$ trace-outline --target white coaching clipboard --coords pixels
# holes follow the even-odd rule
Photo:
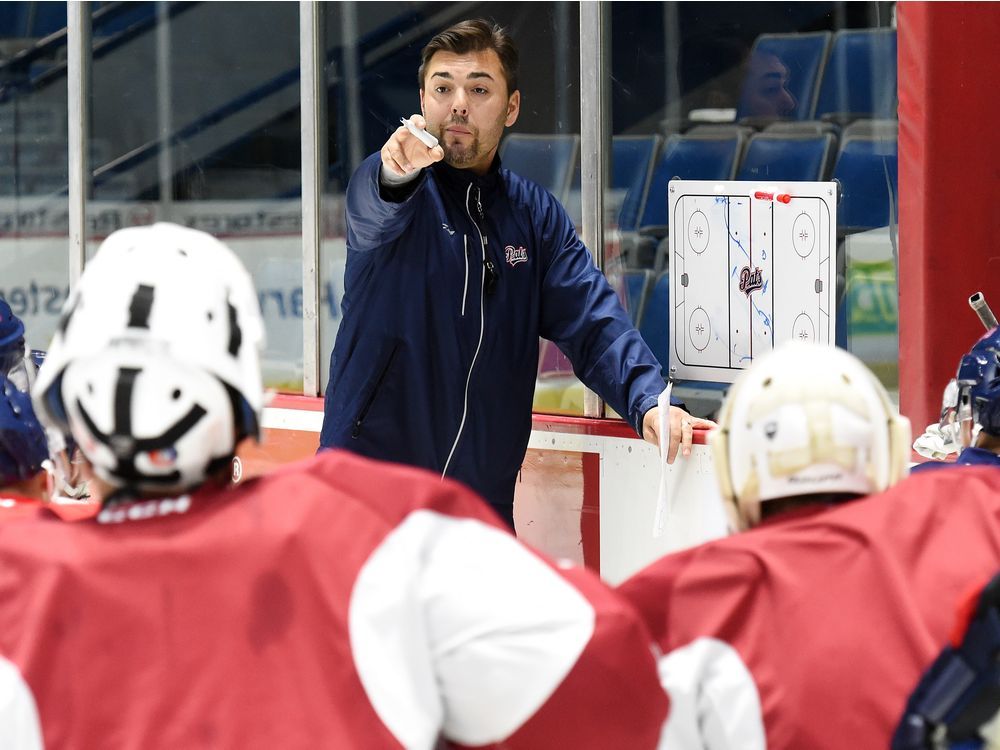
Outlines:
[[[784,182],[778,183],[672,180],[668,187],[670,282],[670,376],[675,379],[730,383],[755,357],[788,339],[835,343],[836,231],[836,182]]]

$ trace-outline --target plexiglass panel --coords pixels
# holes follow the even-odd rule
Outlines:
[[[88,204],[90,252],[110,232],[120,227],[162,220],[202,229],[221,238],[244,260],[257,285],[268,341],[263,360],[265,385],[283,391],[302,392],[302,307],[299,40],[299,4],[278,2],[245,3],[114,3],[94,10],[91,109],[92,198]]]
[[[775,182],[839,180],[842,195],[838,207],[838,267],[837,312],[838,342],[862,358],[892,392],[898,388],[896,257],[897,196],[896,45],[892,3],[647,3],[611,2],[612,29],[610,91],[612,131],[611,168],[605,198],[608,208],[606,272],[668,375],[672,355],[668,342],[669,317],[676,309],[670,302],[669,222],[667,214],[667,182],[672,178],[707,180],[738,179],[766,186]],[[721,402],[721,390],[712,384],[688,382],[677,385],[694,413],[710,414]]]
[[[343,195],[353,170],[364,157],[379,150],[403,117],[420,111],[417,70],[422,48],[436,33],[465,18],[487,18],[507,28],[520,48],[521,115],[500,146],[504,165],[539,182],[561,199],[579,223],[579,9],[575,3],[530,2],[457,4],[441,3],[324,3],[328,81],[328,179],[324,201],[324,238],[321,260],[321,331],[322,383],[326,388],[330,357],[339,323],[346,251]],[[542,341],[534,408],[540,411],[582,413],[583,388],[573,375],[568,361],[552,344]]]
[[[67,249],[68,228],[67,173],[67,104],[65,38],[46,39],[66,26],[66,6],[62,3],[4,2],[0,4],[0,294],[24,323],[28,347],[46,350],[68,292],[69,275]]]

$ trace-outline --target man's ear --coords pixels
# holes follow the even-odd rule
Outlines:
[[[512,126],[516,121],[518,117],[520,108],[520,93],[518,89],[510,95],[507,107],[507,113],[505,121],[505,126],[508,127]]]
[[[49,478],[46,471],[43,469],[37,472],[33,477],[24,481],[25,491],[25,496],[44,500],[48,500],[50,496],[48,488]]]
[[[419,91],[419,95],[421,115],[426,119],[426,115],[424,105],[424,91],[422,87]]]

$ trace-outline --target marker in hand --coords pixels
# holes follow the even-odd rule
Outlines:
[[[400,121],[407,129],[412,134],[416,137],[429,148],[434,148],[439,144],[438,139],[424,129],[416,127],[410,119],[405,118],[401,118]]]

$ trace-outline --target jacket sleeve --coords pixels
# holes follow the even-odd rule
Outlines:
[[[452,515],[463,506],[453,503],[448,513],[425,508],[411,513],[386,538],[364,566],[352,590],[350,619],[351,648],[358,674],[379,717],[404,747],[433,747],[438,735],[455,747],[500,747],[509,750],[563,747],[596,750],[618,747],[655,749],[666,713],[666,697],[658,681],[649,635],[631,606],[585,570],[564,571],[550,564],[502,530],[477,518]],[[482,504],[464,490],[448,489],[468,497],[470,510]]]
[[[379,187],[379,174],[381,166],[381,158],[378,152],[367,157],[354,173],[348,185],[346,205],[348,243],[352,249],[360,251],[374,250],[389,244],[400,236],[411,222],[415,212],[422,202],[419,198],[425,188],[427,177],[423,174],[417,178],[418,183],[408,194],[404,200],[397,202],[390,199],[390,194]]]
[[[573,364],[575,374],[590,388],[602,396],[616,412],[626,417],[638,434],[642,436],[642,419],[646,411],[656,405],[657,398],[665,387],[660,364],[630,320],[614,291],[594,263],[590,253],[578,236],[563,207],[546,194],[542,201],[542,242],[548,250],[548,264],[543,285],[541,336],[554,341]]]

